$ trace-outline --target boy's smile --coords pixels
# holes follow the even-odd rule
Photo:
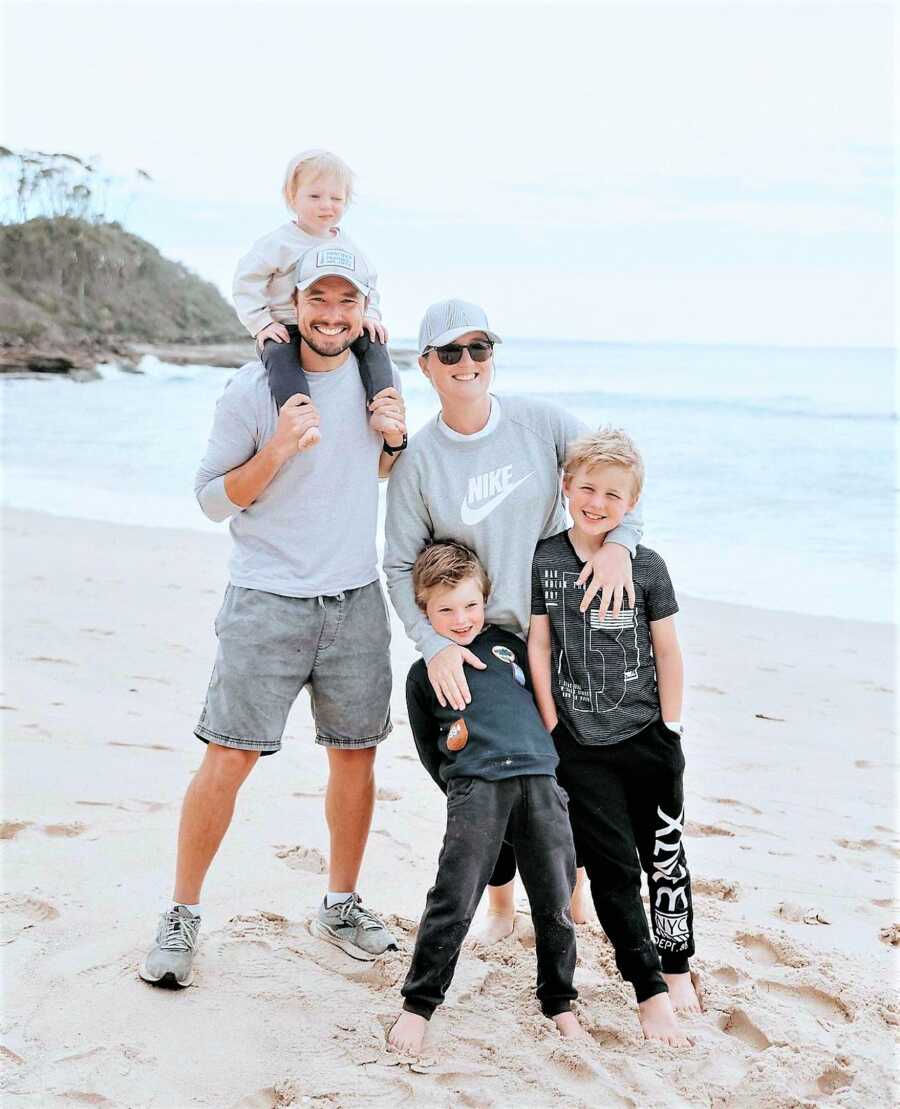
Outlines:
[[[572,517],[575,531],[588,538],[601,538],[618,526],[624,517],[634,506],[637,499],[634,495],[634,476],[628,468],[613,464],[589,467],[584,465],[563,480],[563,488],[568,500],[569,513]]]
[[[425,611],[434,630],[439,634],[463,646],[468,646],[483,629],[485,620],[485,602],[480,583],[474,578],[467,578],[452,587],[436,586],[431,590],[426,602]]]

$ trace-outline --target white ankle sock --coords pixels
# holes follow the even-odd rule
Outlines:
[[[180,905],[182,905],[190,911],[194,915],[201,915],[201,907],[199,903],[193,905],[173,900],[170,903],[170,911]]]
[[[337,904],[350,899],[353,895],[353,891],[347,892],[338,892],[328,891],[325,896],[325,902],[326,908],[330,908]]]

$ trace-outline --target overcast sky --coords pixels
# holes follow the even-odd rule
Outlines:
[[[99,156],[118,173],[142,167],[155,179],[128,210],[127,225],[228,292],[235,261],[254,239],[289,218],[278,197],[285,163],[298,149],[324,145],[344,157],[359,174],[359,197],[343,224],[379,267],[386,322],[395,336],[414,334],[421,312],[431,300],[454,295],[483,302],[497,329],[508,336],[613,340],[887,346],[892,341],[893,118],[891,6],[884,4],[519,4],[311,5],[132,4],[6,3],[3,144]]]

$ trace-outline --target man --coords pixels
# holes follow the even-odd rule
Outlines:
[[[389,626],[376,565],[377,480],[390,469],[391,453],[405,446],[405,411],[396,388],[373,402],[398,428],[383,438],[369,428],[364,390],[350,345],[360,335],[369,286],[365,262],[351,251],[309,251],[300,262],[296,277],[296,302],[302,364],[312,395],[291,397],[277,414],[261,362],[247,364],[234,376],[218,402],[209,443],[194,486],[203,512],[216,522],[229,518],[233,544],[229,585],[216,624],[218,650],[206,700],[195,734],[207,745],[204,759],[186,794],[182,810],[173,903],[161,920],[157,940],[140,967],[140,976],[155,985],[190,986],[199,928],[201,884],[230,823],[238,790],[260,757],[278,752],[289,709],[303,687],[309,686],[318,743],[326,748],[330,768],[324,808],[330,832],[329,887],[314,923],[314,931],[358,959],[373,959],[395,944],[384,924],[362,904],[355,889],[373,813],[375,748],[391,731]],[[299,442],[311,427],[322,427],[322,442],[300,454]]]

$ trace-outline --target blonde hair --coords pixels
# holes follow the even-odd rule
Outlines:
[[[340,182],[345,191],[347,205],[351,202],[355,175],[348,165],[336,155],[323,149],[311,149],[302,152],[291,159],[286,169],[282,193],[286,206],[294,211],[297,191],[302,180],[322,176],[331,176]]]
[[[582,465],[590,468],[607,465],[616,465],[630,471],[633,481],[635,499],[640,496],[645,478],[644,464],[640,453],[634,442],[624,430],[607,425],[594,432],[587,433],[576,440],[569,446],[564,463],[564,476],[570,479]]]
[[[451,541],[438,541],[425,546],[414,563],[412,575],[416,603],[424,610],[431,591],[439,587],[452,588],[469,578],[473,578],[477,581],[486,600],[490,593],[491,583],[488,574],[475,553],[462,544]]]

